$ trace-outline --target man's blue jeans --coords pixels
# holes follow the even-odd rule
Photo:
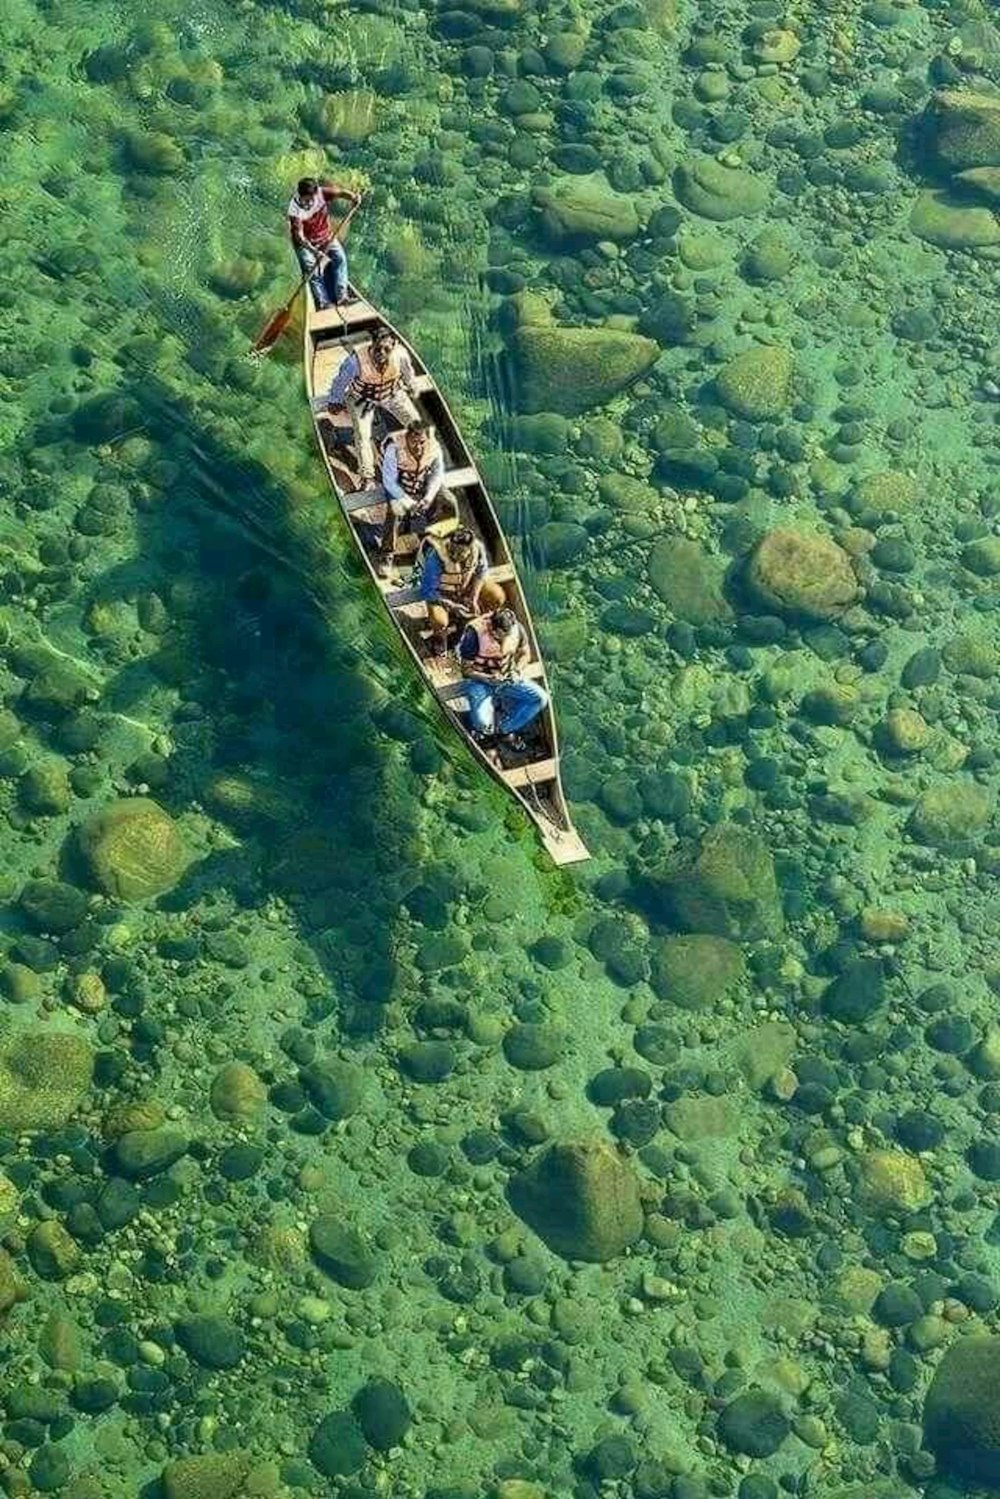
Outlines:
[[[303,274],[309,274],[309,282],[317,309],[322,310],[346,298],[348,286],[348,271],[345,251],[338,241],[334,240],[326,249],[327,258],[322,270],[318,270],[319,256],[314,249],[306,245],[295,245],[295,252]]]
[[[526,728],[547,705],[548,695],[542,687],[531,681],[499,682],[495,684],[472,680],[465,684],[465,693],[469,703],[469,719],[473,729],[480,733],[515,734]]]

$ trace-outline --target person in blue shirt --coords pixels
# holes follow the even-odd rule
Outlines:
[[[505,595],[501,585],[487,578],[489,562],[484,544],[469,528],[461,526],[444,538],[430,534],[425,537],[418,559],[420,597],[426,604],[431,630],[431,653],[442,656],[447,650],[449,629],[455,621],[464,623],[479,613],[490,612],[504,604]]]
[[[459,642],[458,653],[466,683],[470,726],[473,737],[488,745],[498,739],[520,754],[529,748],[521,734],[549,703],[548,694],[538,683],[523,679],[521,675],[531,659],[531,646],[527,635],[510,606],[506,606],[470,621]]]

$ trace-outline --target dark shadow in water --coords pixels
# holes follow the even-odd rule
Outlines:
[[[151,790],[172,811],[200,801],[233,830],[237,842],[199,862],[164,904],[183,912],[211,891],[223,891],[239,908],[257,905],[273,891],[286,897],[328,980],[328,989],[309,1000],[314,1017],[336,1012],[343,1032],[359,1037],[376,1031],[396,980],[392,927],[401,900],[421,877],[413,854],[417,777],[378,729],[386,723],[363,642],[337,639],[329,617],[361,584],[317,535],[292,516],[289,496],[261,465],[230,449],[186,404],[146,379],[142,385],[147,437],[157,445],[156,459],[174,464],[178,478],[158,503],[136,514],[136,556],[97,579],[91,593],[103,602],[150,591],[167,603],[159,648],[149,659],[124,665],[106,686],[105,702],[118,711],[135,711],[149,692],[169,684],[181,693],[170,730],[175,745],[164,785]],[[398,737],[414,740],[411,755],[436,749],[418,715],[410,715]]]

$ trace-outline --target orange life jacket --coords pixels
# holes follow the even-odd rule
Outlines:
[[[407,443],[405,431],[390,434],[388,441],[394,444],[396,451],[399,483],[405,494],[415,498],[421,497],[430,471],[437,460],[443,458],[442,450],[436,438],[429,434],[425,440],[424,450],[419,459],[412,454]]]
[[[470,628],[475,630],[477,641],[477,653],[471,664],[473,669],[484,674],[502,674],[508,667],[512,659],[520,649],[523,639],[520,627],[510,633],[508,639],[502,642],[495,637],[489,629],[487,616],[471,621]]]
[[[475,575],[476,564],[480,561],[480,545],[475,542],[469,552],[469,559],[464,569],[458,566],[448,547],[435,537],[427,536],[426,545],[433,549],[441,561],[442,569],[438,586],[441,594],[458,596]]]
[[[401,384],[401,363],[403,351],[398,345],[392,347],[384,370],[379,370],[373,361],[370,344],[356,348],[355,352],[360,366],[359,373],[350,384],[350,393],[354,398],[378,404],[390,399]]]

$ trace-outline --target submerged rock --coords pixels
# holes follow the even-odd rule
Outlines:
[[[978,91],[970,88],[941,90],[932,97],[925,108],[923,117],[931,138],[939,163],[950,171],[957,172],[968,168],[1000,166],[1000,95]]]
[[[789,350],[776,346],[762,345],[744,351],[726,364],[715,379],[718,395],[724,405],[736,415],[752,421],[762,421],[780,416],[790,403],[794,362]]]
[[[654,363],[660,353],[656,342],[637,334],[610,328],[574,328],[535,325],[518,328],[511,341],[511,351],[519,379],[518,404],[527,413],[548,411],[573,416],[603,404],[638,378]]]
[[[834,619],[855,601],[859,591],[857,579],[849,556],[832,538],[783,526],[768,532],[754,550],[747,568],[747,586],[770,608],[785,613],[820,620]]]
[[[940,848],[963,842],[981,832],[993,813],[993,798],[991,790],[971,779],[944,782],[923,792],[914,806],[908,822],[908,830],[917,842]]]
[[[897,1215],[915,1212],[927,1206],[932,1201],[932,1193],[919,1159],[896,1149],[872,1150],[861,1159],[861,1185],[863,1201],[870,1210],[879,1215]]]
[[[745,967],[740,947],[725,938],[704,934],[662,938],[653,949],[651,985],[659,997],[688,1010],[700,1010],[716,1004],[728,996],[744,975]]]
[[[510,1182],[510,1198],[516,1212],[554,1252],[568,1259],[602,1262],[614,1258],[639,1237],[644,1223],[638,1181],[630,1167],[611,1147],[598,1139],[550,1145],[529,1167]]]
[[[244,1492],[244,1482],[252,1466],[250,1453],[235,1449],[181,1458],[168,1463],[162,1472],[163,1499],[241,1499]]]
[[[920,193],[910,214],[910,228],[917,237],[940,248],[949,249],[971,249],[1000,244],[1000,226],[991,207],[979,204],[967,202],[945,190],[929,189]]]
[[[143,901],[171,889],[180,878],[190,858],[172,818],[157,803],[145,797],[120,799],[103,808],[80,829],[80,849],[94,883],[105,894],[126,901]]]
[[[722,591],[725,568],[725,560],[707,551],[701,544],[684,537],[670,536],[661,539],[653,546],[648,565],[650,585],[677,618],[693,624],[704,624],[729,618],[731,611]]]
[[[751,941],[776,934],[783,926],[783,914],[773,861],[767,847],[756,833],[739,825],[723,823],[710,830],[694,853],[669,862],[649,877],[649,891],[655,915],[690,931],[737,941]]]
[[[674,183],[678,199],[688,208],[702,217],[721,222],[744,216],[752,216],[762,212],[768,202],[769,190],[765,182],[742,169],[724,166],[712,157],[702,156],[680,164],[675,172]]]
[[[945,1352],[927,1392],[923,1420],[925,1441],[943,1467],[958,1475],[1000,1489],[1000,1336],[973,1335],[960,1340]]]
[[[93,1050],[87,1041],[77,1035],[52,1031],[30,1030],[18,1033],[0,1046],[0,1129],[14,1132],[58,1129],[66,1123],[85,1098],[91,1086],[94,1062]]]
[[[580,240],[626,241],[635,238],[639,231],[638,214],[631,198],[612,189],[601,172],[586,175],[567,177],[558,181],[555,187],[535,189],[535,203],[541,208],[544,226],[549,236],[557,243]]]

